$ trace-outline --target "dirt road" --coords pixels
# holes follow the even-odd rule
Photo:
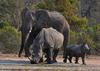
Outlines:
[[[88,58],[86,60],[87,65],[82,65],[81,62],[81,58],[79,62],[81,63],[80,64],[68,63],[64,63],[62,62],[62,58],[60,57],[58,57],[58,63],[50,64],[42,64],[44,63],[38,64],[33,64],[35,65],[31,64],[30,63],[28,59],[23,57],[19,58],[18,59],[17,55],[13,54],[14,55],[8,54],[0,54],[0,71],[34,71],[32,70],[37,71],[100,71],[100,56],[91,56]]]

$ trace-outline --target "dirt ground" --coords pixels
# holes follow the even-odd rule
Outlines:
[[[29,59],[24,57],[25,56],[20,57],[20,58],[15,54],[0,54],[0,71],[14,71],[12,70],[17,71],[33,71],[31,70],[38,71],[66,71],[64,70],[69,71],[100,71],[100,56],[94,56],[92,55],[87,58],[86,59],[86,64],[88,65],[82,65],[81,60],[80,58],[79,60],[79,64],[75,64],[74,62],[74,58],[73,60],[73,63],[68,63],[70,62],[66,63],[61,62],[63,61],[62,56],[58,56],[57,60],[58,62],[59,63],[49,64],[42,64],[44,63],[38,64],[33,64],[35,65],[31,64],[30,65]]]
[[[14,54],[0,54],[0,60],[17,60],[15,61],[19,60],[24,61],[29,61],[29,59],[24,57],[25,56],[21,56],[19,59],[18,55]],[[86,62],[87,64],[91,64],[100,65],[100,56],[96,56],[92,55],[86,58]],[[63,61],[62,56],[58,56],[57,59],[58,62],[62,62]],[[79,61],[81,65],[81,57],[79,60]],[[74,59],[73,58],[73,60],[74,60]],[[73,62],[74,64],[74,61]],[[68,61],[68,63],[69,63],[69,62]]]

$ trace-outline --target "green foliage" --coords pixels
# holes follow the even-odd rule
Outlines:
[[[46,9],[46,7],[47,7],[45,2],[43,1],[40,2],[34,5],[34,8],[39,9]]]
[[[81,32],[80,30],[78,31],[73,31],[75,30],[79,27],[76,27],[76,29],[74,28],[75,29],[71,31],[70,38],[70,44],[79,43],[86,42],[89,46],[89,47],[93,48],[97,48],[100,49],[100,26],[99,24],[92,26],[86,26],[88,27],[84,30],[83,28]],[[75,27],[75,26],[74,25],[74,27]]]
[[[92,38],[93,36],[94,41],[100,41],[100,25],[99,24],[89,27],[88,28],[87,32],[89,33]]]
[[[94,42],[95,42],[94,46],[95,44],[95,47],[100,47],[99,43],[100,45],[100,24],[95,25],[90,27],[89,26],[87,31],[91,38],[92,36]]]
[[[71,30],[70,31],[70,42],[68,43],[72,44],[76,44],[77,42],[77,33]]]
[[[74,42],[72,43],[78,43],[87,42],[90,47],[92,48],[96,48],[100,47],[99,43],[100,45],[100,24],[99,24],[92,26],[88,26],[87,22],[88,24],[88,20],[85,18],[79,18],[76,16],[72,16],[71,19],[71,25],[70,23],[71,27],[72,31],[71,30],[70,39],[70,43]]]
[[[0,29],[0,42],[3,46],[4,47],[0,47],[1,52],[4,53],[17,53],[18,51],[18,50],[20,43],[20,33],[18,33],[16,29],[14,27],[8,26],[6,27],[5,27],[2,29]]]
[[[82,17],[72,16],[71,18],[72,24],[78,25],[79,27],[86,26],[88,22],[88,19],[86,17]]]
[[[11,24],[6,21],[0,21],[0,29],[3,29],[4,27],[11,26],[9,25]]]
[[[85,42],[90,46],[88,47],[95,48],[96,48],[98,44],[99,43],[95,43],[95,40],[94,42],[93,37],[89,36],[91,35],[86,32],[76,32],[71,30],[70,33],[70,40],[69,44],[79,44]]]
[[[83,31],[87,30],[88,24],[88,19],[86,17],[82,18],[80,18],[76,16],[73,16],[69,19],[71,19],[71,25],[72,29],[79,31]]]
[[[95,45],[95,42],[93,40],[92,36],[91,38],[90,35],[86,32],[81,32],[77,35],[79,36],[78,42],[80,42],[78,43],[85,42],[91,47],[95,47],[94,43]]]

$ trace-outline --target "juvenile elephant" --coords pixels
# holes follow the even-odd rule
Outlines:
[[[78,63],[78,60],[80,56],[82,59],[83,64],[85,64],[85,57],[88,52],[90,49],[86,43],[82,43],[84,44],[77,45],[73,45],[66,47],[66,52],[65,57],[63,61],[66,63],[67,61],[67,59],[69,59],[69,62],[72,63],[72,57],[75,57],[76,58],[75,63]],[[69,57],[70,58],[68,58],[68,57]]]
[[[63,46],[63,42],[64,38],[62,34],[56,30],[52,28],[43,28],[38,34],[34,40],[33,39],[32,48],[32,52],[33,50],[32,54],[32,58],[31,62],[32,64],[35,63],[36,63],[36,64],[40,62],[41,59],[43,59],[43,53],[47,54],[46,55],[47,61],[46,59],[47,63],[51,64],[51,63],[56,61],[56,59],[59,49]]]
[[[52,27],[58,31],[59,32],[63,34],[64,37],[63,48],[64,46],[63,51],[64,51],[63,55],[65,55],[66,51],[65,52],[65,48],[68,42],[69,38],[69,32],[70,30],[68,22],[66,20],[63,15],[62,15],[58,12],[54,11],[42,10],[44,9],[40,10],[36,10],[35,13],[34,17],[35,19],[35,25],[33,26],[28,38],[26,43],[25,44],[25,55],[26,57],[30,56],[29,48],[32,43],[33,43],[33,39],[35,39],[35,38],[39,32],[40,32],[42,28],[47,28]]]

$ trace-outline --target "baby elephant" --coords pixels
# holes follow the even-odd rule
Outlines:
[[[59,50],[59,47],[60,49],[63,45],[64,38],[62,34],[55,29],[51,28],[43,28],[36,37],[33,41],[32,48],[33,52],[32,53],[32,58],[31,62],[32,64],[36,64],[40,62],[42,59],[43,61],[43,55],[45,52],[46,55],[47,60],[46,58],[46,60],[48,64],[50,64],[54,62],[56,62],[56,58]]]
[[[84,44],[77,45],[73,45],[66,47],[66,53],[65,57],[63,61],[64,62],[66,63],[68,58],[69,60],[69,62],[72,63],[72,57],[75,57],[76,58],[75,62],[77,65],[79,57],[83,58],[82,59],[82,63],[85,64],[86,64],[85,61],[85,57],[88,52],[90,49],[86,43],[82,43]]]

